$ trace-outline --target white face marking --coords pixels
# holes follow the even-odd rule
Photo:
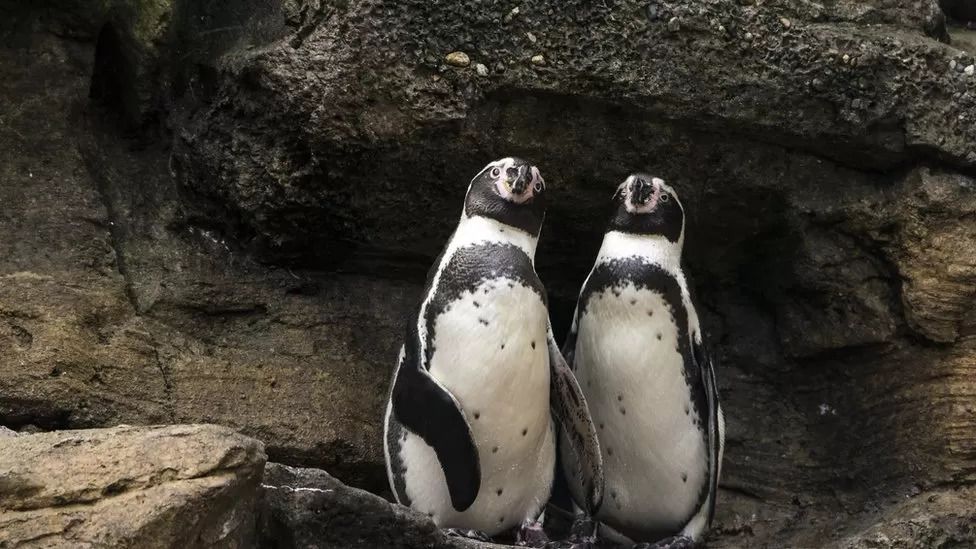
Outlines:
[[[637,175],[631,175],[618,186],[615,196],[621,196],[628,212],[632,214],[644,214],[649,213],[655,210],[660,202],[667,202],[673,199],[677,200],[677,196],[673,189],[661,179],[656,177],[650,179],[649,184],[654,188],[648,201],[643,204],[637,205],[633,204],[631,200],[632,184],[638,177]]]
[[[539,171],[535,166],[515,168],[515,159],[508,157],[489,164],[483,169],[481,173],[487,172],[492,179],[497,193],[503,198],[514,203],[521,204],[526,202],[545,189],[545,183]],[[531,170],[531,179],[525,190],[520,193],[514,193],[513,186],[515,180],[520,176],[524,170]],[[513,177],[509,170],[518,170],[518,174]]]

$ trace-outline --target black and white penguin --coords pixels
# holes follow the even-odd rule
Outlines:
[[[582,392],[554,341],[549,321],[546,293],[534,269],[534,255],[545,212],[545,182],[537,168],[518,158],[505,158],[489,164],[470,181],[459,225],[429,273],[426,288],[414,321],[410,323],[399,355],[386,412],[384,442],[388,476],[397,501],[431,516],[438,526],[472,535],[476,532],[491,536],[520,527],[521,539],[531,538],[542,543],[538,519],[549,497],[554,471],[556,435],[551,409],[580,464],[578,492],[585,508],[595,512],[602,497],[601,453]]]
[[[605,472],[606,499],[598,515],[601,535],[642,547],[669,548],[692,547],[702,540],[712,520],[724,446],[724,424],[712,362],[706,350],[697,314],[682,265],[685,219],[682,204],[674,190],[660,179],[637,173],[626,178],[614,195],[615,209],[596,260],[578,298],[574,320],[563,351],[582,388],[598,431]],[[563,455],[565,463],[575,467],[573,456]],[[571,483],[570,489],[578,503],[581,495]]]

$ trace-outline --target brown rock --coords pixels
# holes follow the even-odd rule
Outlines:
[[[446,55],[445,60],[447,64],[458,67],[467,67],[470,63],[470,58],[466,53],[458,51],[450,53]]]
[[[55,432],[2,439],[0,447],[0,545],[22,547],[82,546],[167,548],[216,547],[253,547],[255,536],[255,499],[265,460],[262,444],[225,428],[203,425],[158,427],[133,427]]]

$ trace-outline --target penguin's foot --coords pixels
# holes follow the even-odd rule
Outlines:
[[[571,539],[596,539],[598,525],[596,520],[592,517],[584,513],[580,513],[575,516],[571,529]]]
[[[516,546],[521,546],[537,548],[545,547],[549,541],[548,537],[544,531],[542,522],[538,520],[525,519],[521,524],[516,534]]]
[[[486,542],[492,542],[492,538],[482,531],[453,528],[444,529],[446,535],[454,537],[459,537]]]
[[[597,522],[590,516],[583,514],[578,514],[575,518],[572,526],[570,536],[565,540],[557,542],[551,542],[545,545],[545,549],[595,549],[599,547],[597,539]]]
[[[632,549],[694,549],[696,546],[694,540],[686,536],[676,536],[667,538],[654,543],[642,543],[634,545]]]

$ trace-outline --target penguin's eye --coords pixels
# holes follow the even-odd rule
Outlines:
[[[534,189],[536,193],[541,193],[544,189],[544,183],[540,178],[534,185]]]
[[[496,166],[491,169],[490,173],[491,177],[496,178],[500,176],[501,172],[500,168]]]
[[[665,193],[663,193],[660,198],[661,201],[664,202],[668,202],[670,198],[669,194]]]

